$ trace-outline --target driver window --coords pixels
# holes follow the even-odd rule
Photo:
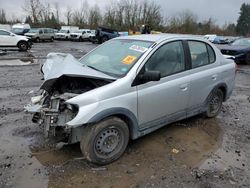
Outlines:
[[[171,42],[166,44],[162,46],[153,54],[145,65],[145,70],[153,70],[160,71],[161,75],[161,77],[165,77],[185,70],[185,62],[183,46],[181,41],[177,41],[175,42]]]

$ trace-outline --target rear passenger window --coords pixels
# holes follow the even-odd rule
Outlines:
[[[207,47],[205,43],[196,41],[189,41],[188,43],[191,55],[192,64],[192,68],[194,68],[209,64],[209,56],[207,51]]]

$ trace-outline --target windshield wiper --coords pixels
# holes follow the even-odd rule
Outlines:
[[[92,69],[107,75],[109,76],[116,77],[120,77],[116,74],[108,73],[109,72],[102,71],[92,66],[88,65],[83,65],[86,66]]]

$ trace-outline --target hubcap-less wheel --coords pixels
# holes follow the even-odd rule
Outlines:
[[[207,117],[214,117],[218,115],[221,109],[223,100],[223,92],[219,89],[215,91],[214,90],[209,100],[208,104],[208,108],[206,114]]]
[[[22,51],[27,51],[28,49],[28,44],[24,42],[20,42],[18,46],[18,48]]]
[[[100,155],[109,156],[107,155],[112,155],[112,153],[116,151],[117,147],[118,148],[120,144],[121,146],[121,141],[120,134],[119,130],[114,128],[110,128],[103,131],[99,134],[96,140],[95,146],[95,150],[96,154]]]
[[[82,153],[86,158],[89,161],[96,164],[103,165],[108,164],[118,159],[124,152],[128,143],[129,139],[129,130],[127,125],[124,121],[119,118],[115,117],[111,117],[98,123],[94,125],[90,125],[84,128],[82,137],[80,145]]]
[[[102,43],[106,42],[107,40],[108,42],[108,39],[105,35],[102,39]]]
[[[210,105],[210,109],[211,113],[216,113],[220,107],[220,102],[221,100],[219,96],[217,95],[213,97],[209,105]]]

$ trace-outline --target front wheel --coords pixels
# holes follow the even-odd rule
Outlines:
[[[210,118],[214,117],[218,115],[220,113],[223,101],[223,93],[221,89],[216,89],[218,90],[214,90],[211,94],[208,101],[207,107],[207,111],[205,113],[206,116]]]
[[[101,40],[102,43],[106,42],[107,40],[108,42],[108,37],[107,36],[103,36]]]
[[[29,47],[28,43],[24,41],[22,41],[17,44],[19,45],[17,45],[20,51],[27,51]]]
[[[250,53],[247,53],[246,56],[246,61],[245,59],[246,65],[250,65]]]
[[[92,126],[87,127],[84,134],[80,144],[81,150],[86,159],[91,162],[100,165],[105,165],[110,163],[118,159],[124,152],[127,146],[129,139],[129,131],[128,127],[126,123],[120,119],[115,117],[113,117],[102,121]]]

